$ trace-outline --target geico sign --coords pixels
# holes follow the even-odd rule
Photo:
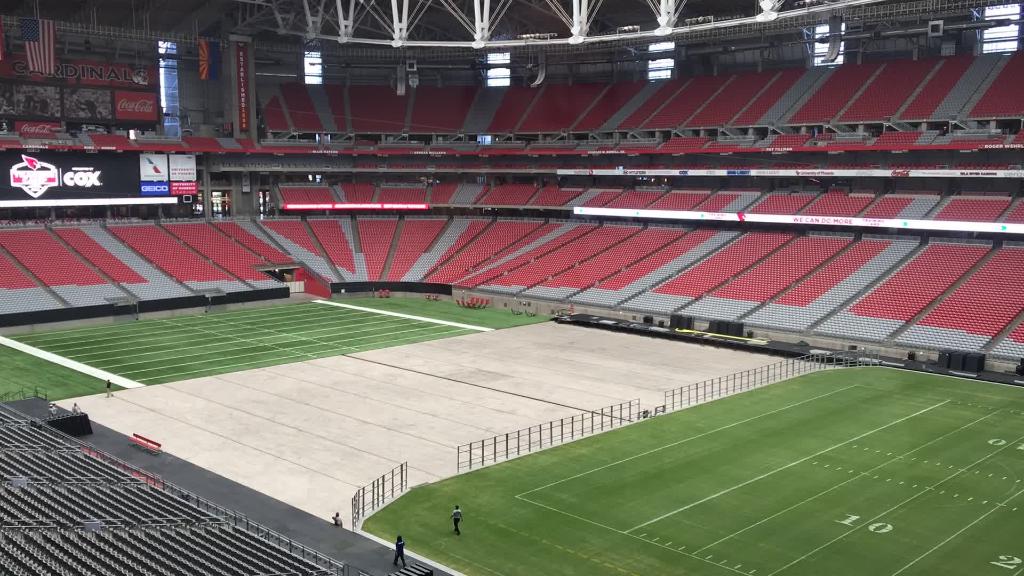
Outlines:
[[[22,155],[22,162],[13,165],[10,169],[10,185],[15,188],[20,188],[34,198],[38,198],[49,189],[62,184],[68,187],[75,187],[88,188],[96,186],[102,186],[100,171],[89,168],[73,168],[63,173],[54,165],[39,160],[33,157]]]

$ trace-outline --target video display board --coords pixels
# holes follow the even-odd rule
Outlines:
[[[108,155],[47,152],[1,152],[0,159],[0,207],[78,206],[87,205],[166,204],[176,203],[177,199],[169,195],[169,189],[165,186],[163,196],[146,193],[142,186],[139,155],[124,154]]]

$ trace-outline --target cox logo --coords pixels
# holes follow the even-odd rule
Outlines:
[[[66,186],[90,187],[97,186],[102,186],[100,179],[101,172],[74,168],[70,171],[64,173],[62,180]]]

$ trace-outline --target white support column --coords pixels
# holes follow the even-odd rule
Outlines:
[[[401,47],[407,38],[408,30],[407,31],[408,23],[409,0],[391,0],[393,37],[392,46],[396,48]]]
[[[336,0],[336,4],[339,35],[339,42],[343,43],[352,38],[354,24],[355,0],[350,0],[348,13],[344,11],[343,4],[343,0]]]
[[[679,13],[682,7],[681,5],[677,7],[677,0],[660,0],[659,11],[657,18],[658,27],[655,31],[656,35],[663,36],[670,34],[672,29],[675,25]],[[680,3],[685,5],[685,0]]]
[[[572,35],[569,39],[569,44],[579,44],[583,42],[588,32],[589,20],[589,0],[573,0],[573,5],[572,26],[570,30]]]
[[[490,39],[491,17],[491,11],[490,0],[474,0],[474,38],[472,46],[476,49],[483,48],[486,42]]]

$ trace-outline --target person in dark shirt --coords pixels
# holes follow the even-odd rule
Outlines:
[[[462,519],[462,513],[459,506],[456,505],[451,515],[454,527],[454,531],[456,535],[461,535],[460,526]]]
[[[106,397],[109,398],[112,396],[112,384],[109,378],[106,382]]]
[[[398,535],[395,544],[395,555],[393,565],[397,566],[399,560],[401,560],[403,568],[407,566],[406,561],[404,555],[404,551],[405,543],[401,535]]]

